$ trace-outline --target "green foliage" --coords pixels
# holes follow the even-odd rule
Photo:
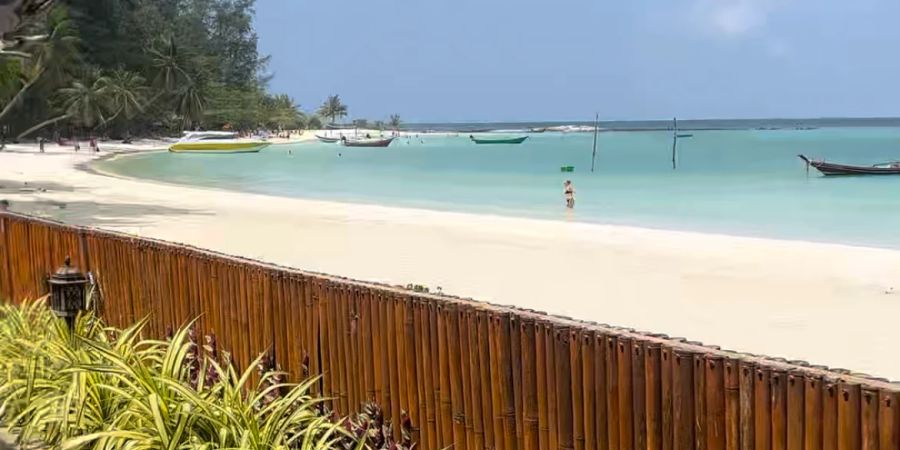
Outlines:
[[[311,115],[307,120],[306,125],[306,129],[315,130],[323,128],[323,124],[321,118],[317,115]]]
[[[400,130],[399,129],[402,123],[399,114],[392,114],[389,119],[389,123],[392,129],[396,130]]]
[[[300,128],[304,119],[293,102],[285,103],[283,97],[267,94],[262,71],[268,59],[258,54],[256,33],[253,28],[254,0],[68,0],[56,4],[53,10],[29,25],[32,33],[49,36],[29,50],[35,57],[27,59],[0,59],[0,125],[9,125],[15,133],[30,134],[52,125],[83,134],[98,130],[117,135],[158,132],[160,125],[173,127],[172,132],[184,127],[219,128],[227,124],[237,129],[272,128]],[[97,70],[105,81],[103,85],[110,106],[101,119],[96,110],[70,114],[59,98],[70,96],[74,83],[93,88],[93,82],[82,75],[87,69]],[[224,97],[237,93],[233,100]]]
[[[280,130],[304,128],[305,122],[304,117],[293,99],[286,95],[265,96],[261,98],[261,110],[262,114],[261,121],[267,128]]]
[[[19,435],[21,443],[34,443],[60,449],[289,449],[328,449],[350,441],[360,450],[365,442],[356,443],[344,428],[321,413],[321,400],[309,394],[317,379],[311,379],[299,384],[284,383],[263,357],[256,361],[264,369],[254,382],[255,364],[242,373],[237,372],[226,356],[219,356],[213,340],[202,349],[189,326],[179,330],[167,341],[142,340],[143,322],[124,330],[107,328],[92,314],[82,314],[72,332],[40,301],[21,307],[0,306],[0,420]]]
[[[333,123],[338,119],[345,117],[348,113],[348,107],[342,103],[339,95],[330,95],[320,107],[318,111],[318,114],[323,117],[329,118],[331,123]]]

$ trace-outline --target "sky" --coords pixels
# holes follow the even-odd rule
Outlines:
[[[595,113],[608,120],[639,120],[672,118],[871,117],[900,115],[900,0],[516,0],[257,0],[256,23],[261,53],[270,55],[271,91],[289,93],[306,111],[315,110],[329,94],[339,94],[349,108],[349,118],[385,119],[395,112],[408,122],[591,120]]]

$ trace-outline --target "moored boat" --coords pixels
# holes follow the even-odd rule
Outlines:
[[[810,166],[814,167],[824,175],[828,176],[851,175],[900,175],[900,161],[889,162],[877,164],[870,166],[861,166],[840,164],[828,163],[824,161],[818,161],[812,160],[803,155],[797,155]]]
[[[175,153],[207,153],[211,154],[224,153],[256,153],[269,146],[270,143],[260,139],[242,139],[237,137],[237,133],[233,132],[197,131],[199,132],[185,132],[185,135],[177,142],[169,147],[169,151]]]
[[[315,136],[320,142],[327,143],[336,143],[342,140],[338,137],[333,137],[323,136],[316,134]]]
[[[341,144],[348,147],[388,147],[394,139],[394,137],[384,138],[371,138],[347,139],[346,137],[341,139]]]
[[[515,137],[497,137],[483,138],[485,137],[477,138],[470,135],[470,139],[477,144],[520,144],[526,140],[529,136]]]

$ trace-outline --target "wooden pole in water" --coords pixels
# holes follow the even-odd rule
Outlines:
[[[595,168],[595,162],[597,146],[598,131],[599,115],[600,114],[596,114],[595,117],[594,127],[593,144],[592,159],[591,172],[594,172]]]
[[[672,167],[674,171],[677,167],[676,158],[677,160],[677,118],[673,118],[673,130],[672,153]]]

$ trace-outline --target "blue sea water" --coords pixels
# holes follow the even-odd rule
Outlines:
[[[803,130],[739,130],[693,131],[693,138],[678,141],[678,170],[671,169],[672,131],[603,132],[599,136],[595,173],[591,173],[592,133],[535,133],[522,145],[475,145],[464,136],[427,136],[398,140],[386,149],[348,148],[333,144],[311,143],[271,147],[258,154],[214,155],[155,153],[123,157],[98,163],[101,170],[132,177],[275,195],[457,211],[641,226],[645,227],[830,242],[900,249],[900,177],[865,177],[825,178],[796,158],[799,153],[831,161],[867,164],[900,159],[900,127],[856,127]],[[577,190],[577,203],[573,215],[565,212],[562,183],[571,178]],[[575,166],[575,173],[560,173],[560,166]]]

